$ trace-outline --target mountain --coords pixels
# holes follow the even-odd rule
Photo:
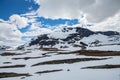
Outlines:
[[[0,45],[0,50],[6,50],[12,47],[9,46],[3,45],[2,45]]]
[[[17,49],[23,49],[27,48],[25,49],[34,48],[60,48],[60,49],[63,48],[61,49],[65,48],[78,47],[84,49],[87,47],[99,46],[112,45],[119,45],[120,43],[120,33],[115,31],[104,31],[106,32],[99,31],[95,32],[88,29],[83,28],[79,27],[73,27],[75,28],[70,27],[68,28],[66,28],[54,30],[54,32],[47,34],[40,35],[33,38],[27,43],[18,47]]]

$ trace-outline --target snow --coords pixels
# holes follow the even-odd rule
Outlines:
[[[88,37],[84,37],[81,41],[82,41],[88,44],[89,43],[92,41],[98,40],[102,42],[106,41],[107,40],[105,39],[109,37],[101,34],[95,34],[93,35],[92,35]]]
[[[100,44],[111,44],[120,43],[120,39],[119,36],[120,38],[119,34],[118,36],[107,36],[100,34],[95,34],[88,37],[84,37],[83,39],[79,40],[88,44],[95,41],[95,40],[99,40],[100,42]],[[118,39],[118,40],[117,41],[117,39]]]
[[[0,54],[4,52],[4,50],[0,50]]]
[[[88,47],[87,50],[95,50],[108,51],[120,51],[120,45],[110,45],[112,46],[106,45],[108,46],[104,46],[92,47]]]
[[[91,50],[110,51],[120,51],[120,45],[117,44],[120,44],[120,36],[108,36],[110,37],[100,34],[95,34],[90,36],[82,38],[82,39],[72,44],[68,44],[67,42],[64,42],[64,44],[60,43],[52,47],[54,48],[58,48],[59,51],[50,51],[52,52],[47,51],[43,51],[39,49],[39,45],[34,45],[30,47],[27,47],[30,42],[29,41],[26,45],[25,43],[25,50],[16,50],[0,51],[0,54],[4,52],[9,52],[18,54],[23,54],[23,55],[7,56],[0,56],[0,66],[16,65],[21,64],[25,64],[26,66],[22,68],[0,68],[0,72],[9,72],[24,73],[28,73],[32,75],[33,76],[26,77],[22,80],[120,80],[120,68],[112,69],[82,69],[80,68],[91,66],[103,65],[108,64],[120,64],[120,56],[114,56],[99,57],[87,56],[72,54],[60,54],[59,56],[57,52],[66,52],[79,50],[82,48],[80,47],[73,47],[73,44],[79,44],[81,42],[83,42],[89,45],[93,42],[97,40],[101,41],[100,42],[99,44],[101,44],[104,46],[89,46],[88,45],[87,50]],[[32,65],[38,63],[47,61],[56,60],[70,59],[73,58],[110,58],[106,60],[91,61],[79,62],[71,64],[65,64],[67,63],[59,64],[44,65],[34,66],[32,68]],[[49,34],[48,33],[48,37],[51,38],[59,39],[63,39],[67,37],[71,34],[76,33],[76,29],[72,29],[67,31],[62,32],[62,30],[61,29],[57,29]],[[58,69],[63,69],[63,71],[50,73],[40,74],[35,74],[36,72],[50,70],[55,70]],[[12,58],[22,58],[24,57],[42,57],[42,58],[31,59],[25,60],[21,59],[17,60],[13,60]],[[2,80],[21,80],[21,77],[13,77],[11,78],[2,78]],[[11,64],[5,64],[2,62],[11,62]],[[62,46],[69,46],[66,48],[59,48]],[[44,54],[45,52],[46,57],[43,57],[43,52]],[[37,37],[34,37],[33,40],[37,39]],[[44,46],[49,48],[51,46]],[[59,42],[62,42],[62,40],[59,40]],[[70,71],[66,71],[69,69],[70,69]],[[26,54],[24,54],[22,53],[26,53]],[[25,52],[29,52],[27,53]]]
[[[85,56],[73,54],[65,54],[57,55],[57,53],[56,52],[50,53],[47,53],[47,52],[49,51],[42,51],[35,49],[31,50],[30,49],[31,53],[27,53],[23,55],[9,56],[0,56],[0,66],[21,64],[25,64],[27,66],[23,68],[16,68],[0,69],[0,72],[8,72],[25,73],[29,73],[33,76],[25,77],[23,80],[55,80],[119,80],[120,78],[120,68],[112,69],[81,69],[82,67],[93,66],[99,65],[112,64],[119,64],[120,58],[119,56],[111,57],[112,58],[106,57],[94,57],[97,58],[110,58],[106,60],[93,61],[79,62],[71,64],[64,64],[46,65],[42,65],[31,67],[31,65],[41,62],[55,60],[69,59],[74,58],[95,58],[92,56]],[[50,55],[50,57],[39,58],[35,59],[23,60],[14,60],[11,58],[26,57],[33,57],[42,56],[42,53],[46,53],[46,55]],[[40,74],[35,74],[35,72],[43,71],[48,70],[54,70],[56,69],[63,69],[63,71],[50,73]],[[13,77],[11,78],[2,78],[2,80],[21,80],[21,77]],[[25,50],[26,51],[11,51],[9,52],[22,53],[28,51],[29,50]],[[3,64],[3,62],[13,62],[10,64]],[[70,71],[66,71],[69,69],[70,69]]]
[[[77,33],[76,32],[76,30],[75,29],[67,31],[68,32],[62,32],[62,30],[60,29],[57,30],[48,35],[50,38],[61,39],[63,39],[69,36],[69,34]]]

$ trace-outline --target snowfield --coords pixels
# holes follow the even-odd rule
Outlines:
[[[112,64],[113,65],[119,64],[120,66],[120,56],[101,56],[103,57],[95,56],[88,56],[73,54],[60,54],[59,56],[58,52],[54,51],[45,51],[34,49],[33,50],[17,51],[5,51],[8,52],[19,54],[23,54],[22,55],[4,56],[0,56],[0,66],[4,66],[19,65],[24,64],[25,66],[26,67],[8,68],[0,68],[0,73],[6,72],[23,73],[28,73],[32,76],[24,76],[14,77],[0,78],[0,80],[120,80],[120,68],[102,69],[81,69],[84,67],[100,65]],[[99,60],[83,61],[71,63],[70,64],[65,62],[60,64],[49,64],[34,66],[31,65],[42,62],[58,60],[70,59],[74,59],[76,58],[107,58],[109,59]],[[39,58],[22,59],[25,57],[37,57]],[[51,72],[54,70],[58,70],[59,71]],[[5,65],[5,62],[9,62],[11,63],[6,63]],[[94,48],[92,49],[98,49],[96,48],[98,47]],[[107,50],[109,50],[108,47]],[[39,72],[41,73],[36,73]],[[63,50],[62,52],[64,52]]]
[[[120,33],[118,32],[111,31],[101,32],[94,32],[90,30],[79,27],[72,28],[68,28],[60,29],[56,29],[56,30],[50,33],[41,35],[35,37],[25,44],[19,46],[15,49],[16,48],[11,48],[9,49],[5,46],[1,46],[0,51],[0,80],[120,80]]]
[[[86,49],[91,50],[95,50],[108,51],[120,51],[120,45],[113,45],[109,46],[107,45],[105,46],[93,47],[89,47]]]

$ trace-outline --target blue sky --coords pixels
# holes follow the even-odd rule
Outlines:
[[[33,0],[32,0],[29,2],[30,1],[20,0],[0,0],[0,10],[1,10],[0,14],[0,18],[4,19],[5,20],[9,19],[10,16],[14,14],[23,14],[29,12],[33,10],[37,10],[38,7],[40,7],[36,4],[35,4]],[[30,9],[31,8],[33,9]]]
[[[28,13],[32,11],[36,11],[39,7],[40,6],[33,1],[35,0],[1,0],[0,3],[0,10],[2,10],[0,17],[0,18],[4,20],[8,20],[11,15],[16,14],[20,15],[23,14]],[[52,19],[46,19],[43,17],[39,17],[35,18],[38,19],[35,21],[40,22],[45,25],[40,27],[48,28],[47,27],[48,25],[53,26],[60,25],[58,24],[63,24],[68,23],[66,24],[71,25],[78,24],[78,20],[76,19],[68,20],[70,19],[54,19],[56,20]],[[31,26],[27,26],[24,28],[20,29],[21,32],[26,32],[29,28]],[[7,7],[8,6],[10,7]]]
[[[0,44],[12,44],[10,43],[19,44],[23,44],[30,40],[33,37],[41,34],[48,33],[59,27],[70,27],[77,26],[81,27],[81,23],[86,28],[97,31],[100,30],[111,30],[120,31],[120,4],[120,0],[105,0],[107,1],[101,0],[97,0],[99,2],[96,2],[96,0],[75,0],[76,1],[70,0],[0,0]],[[110,3],[112,7],[108,7]]]
[[[37,11],[37,9],[41,6],[37,4],[36,4],[34,0],[0,0],[0,11],[1,9],[0,15],[0,19],[4,20],[5,21],[10,21],[10,17],[13,15],[20,15],[18,16],[26,18],[30,17],[25,15],[28,13],[31,13]],[[40,25],[37,25],[37,27],[42,28],[46,28],[50,27],[51,30],[56,28],[56,26],[61,25],[62,25],[66,24],[71,26],[79,23],[78,20],[79,19],[55,19],[45,18],[41,16],[33,15],[31,16],[37,16],[33,19],[35,19],[34,22],[28,22],[28,26],[27,24],[26,26],[22,28],[18,28],[17,30],[21,32],[19,33],[26,33],[31,31],[30,28],[33,23],[40,23]],[[25,42],[29,40],[31,38],[35,36],[36,35],[31,36],[33,35],[29,35],[27,36],[22,36],[21,39],[24,43]],[[4,40],[0,39],[1,43],[2,43],[2,41]],[[24,15],[26,16],[21,16]],[[65,25],[64,27],[66,27]]]

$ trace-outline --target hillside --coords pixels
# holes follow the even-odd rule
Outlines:
[[[92,47],[110,46],[116,45],[120,45],[120,34],[119,32],[111,31],[102,32],[102,31],[95,32],[84,28],[78,27],[74,27],[76,28],[69,27],[71,28],[66,28],[54,30],[55,31],[49,34],[45,34],[37,36],[31,39],[31,41],[30,41],[25,44],[18,47],[18,49],[24,49],[22,48],[26,49],[39,48],[52,48],[63,49],[67,49],[67,50],[72,48],[73,50],[73,48],[80,49],[85,49],[89,48],[88,49]]]

